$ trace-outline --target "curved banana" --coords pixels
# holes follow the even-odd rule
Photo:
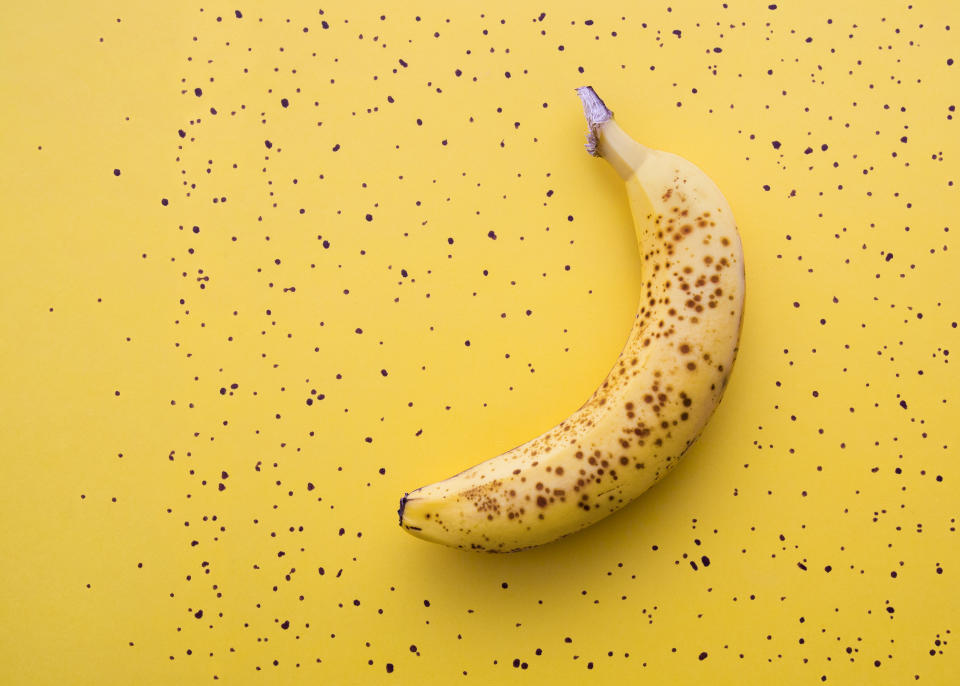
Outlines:
[[[589,126],[587,151],[608,161],[625,181],[643,261],[643,292],[629,338],[611,372],[583,406],[558,425],[526,443],[445,480],[419,488],[400,499],[400,526],[417,537],[463,549],[505,553],[545,543],[586,527],[626,505],[664,476],[697,438],[721,398],[736,356],[744,302],[744,270],[741,244],[730,207],[716,185],[697,166],[674,154],[652,150],[632,140],[615,122],[610,111],[590,87],[577,88]]]

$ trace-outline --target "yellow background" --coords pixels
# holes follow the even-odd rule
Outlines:
[[[957,191],[960,12],[954,2],[768,2],[454,3],[235,3],[32,2],[0,8],[0,528],[0,683],[14,684],[326,683],[615,683],[953,684],[960,678],[957,520]],[[584,123],[573,88],[592,84],[639,141],[689,157],[717,180],[736,213],[745,248],[748,294],[740,357],[723,402],[707,430],[673,475],[626,509],[581,534],[541,549],[502,557],[466,554],[418,541],[397,528],[398,496],[514,446],[553,425],[581,404],[608,370],[625,339],[639,292],[639,266],[623,187],[607,165],[584,154]]]

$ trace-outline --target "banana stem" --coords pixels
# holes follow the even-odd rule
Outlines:
[[[589,129],[587,136],[586,150],[592,155],[604,158],[614,168],[624,181],[634,175],[635,171],[643,162],[650,150],[638,143],[622,130],[613,118],[613,114],[590,86],[577,88],[577,93],[581,100]]]

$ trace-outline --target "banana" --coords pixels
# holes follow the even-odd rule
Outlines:
[[[741,244],[731,209],[720,190],[704,172],[678,155],[646,148],[626,134],[591,87],[577,88],[589,127],[587,151],[608,161],[624,180],[634,220],[642,262],[643,290],[629,338],[611,371],[584,405],[563,421],[536,438],[447,479],[404,494],[398,511],[401,527],[416,537],[462,549],[505,553],[543,544],[577,531],[622,508],[666,475],[698,437],[720,400],[736,358],[744,303],[745,276]]]

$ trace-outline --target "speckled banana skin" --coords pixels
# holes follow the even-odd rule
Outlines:
[[[463,549],[504,553],[543,544],[587,527],[631,502],[668,473],[701,432],[721,398],[736,356],[744,302],[744,269],[741,244],[731,209],[718,188],[700,169],[677,155],[648,149],[626,135],[591,87],[578,89],[590,128],[587,151],[608,161],[624,179],[635,222],[644,278],[643,292],[629,337],[612,370],[585,404],[558,425],[534,439],[445,480],[416,489],[400,499],[400,526],[417,537]]]

